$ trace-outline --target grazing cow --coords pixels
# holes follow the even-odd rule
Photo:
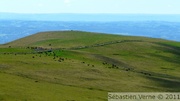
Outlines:
[[[107,63],[108,62],[103,62],[103,65],[106,65]]]
[[[152,76],[150,73],[143,72],[139,72],[145,75]]]
[[[126,71],[130,71],[130,68],[127,68]]]
[[[112,64],[112,68],[115,68],[117,66],[114,64]]]

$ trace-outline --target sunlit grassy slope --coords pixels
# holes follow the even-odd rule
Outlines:
[[[0,101],[73,101],[107,101],[107,92],[161,92],[168,91],[176,92],[180,91],[180,74],[179,76],[180,68],[180,43],[171,41],[141,37],[124,36],[76,31],[63,31],[61,32],[46,32],[40,33],[17,40],[0,46],[0,81],[1,79],[0,88]]]

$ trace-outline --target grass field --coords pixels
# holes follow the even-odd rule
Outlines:
[[[180,43],[166,40],[141,37],[125,36],[96,33],[74,31],[64,31],[60,32],[46,32],[40,33],[17,40],[0,46],[0,101],[107,101],[107,93],[110,92],[176,92],[180,91],[180,74],[179,76],[180,68]]]

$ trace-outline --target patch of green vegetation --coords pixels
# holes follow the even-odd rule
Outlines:
[[[107,92],[161,92],[168,91],[176,92],[180,91],[180,77],[179,73],[180,69],[180,65],[179,42],[173,42],[165,40],[154,39],[141,37],[134,37],[103,34],[75,31],[67,31],[63,32],[46,32],[37,34],[0,46],[0,77],[1,81],[0,86],[0,100],[35,101],[57,101],[61,100],[66,101],[107,101]],[[3,54],[8,53],[10,54]]]
[[[66,101],[78,101],[84,99],[82,100],[89,101],[96,100],[105,101],[106,99],[105,100],[106,93],[102,91],[96,91],[78,87],[75,87],[63,85],[52,83],[47,82],[43,81],[36,81],[32,79],[26,78],[19,76],[9,74],[1,73],[0,72],[0,77],[1,81],[0,86],[0,96],[2,101],[4,100],[9,101],[51,101],[49,100],[57,101],[61,100]]]
[[[180,48],[180,46],[179,42],[170,41],[168,42],[164,42],[164,45],[168,45],[174,47]]]
[[[97,44],[98,43],[103,43],[112,41],[123,40],[138,40],[145,39],[147,38],[139,37],[126,36],[114,35],[109,34],[95,33],[86,32],[76,31],[64,31],[60,32],[47,32],[35,34],[18,40],[8,43],[2,46],[6,46],[6,47],[10,46],[19,47],[36,46],[40,46],[50,48],[68,48],[81,46]]]
[[[0,53],[24,53],[33,52],[33,50],[26,49],[24,48],[0,48]]]

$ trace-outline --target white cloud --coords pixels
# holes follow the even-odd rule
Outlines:
[[[72,3],[72,1],[70,0],[64,0],[64,4],[65,3],[67,7],[70,7]]]
[[[0,38],[1,37],[7,36],[7,34],[0,34]]]
[[[64,0],[65,5],[66,4],[70,4],[72,2],[69,0]]]
[[[40,3],[36,5],[39,7],[43,7],[45,5],[41,3]]]

